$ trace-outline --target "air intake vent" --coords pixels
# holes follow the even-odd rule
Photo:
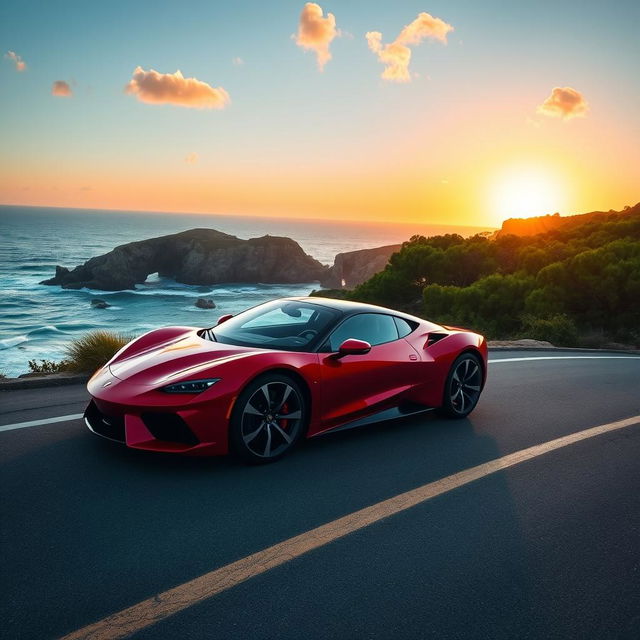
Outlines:
[[[103,413],[98,409],[94,401],[92,400],[86,410],[84,416],[90,427],[95,433],[109,439],[124,443],[125,441],[125,428],[123,416],[110,416]]]
[[[141,417],[146,427],[157,440],[168,442],[174,442],[194,446],[199,444],[199,440],[188,427],[181,417],[172,413],[143,413]]]
[[[431,346],[442,339],[448,336],[450,334],[444,333],[432,333],[428,335],[427,341],[425,347],[426,348]]]

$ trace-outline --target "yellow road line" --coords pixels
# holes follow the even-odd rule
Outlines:
[[[598,426],[521,450],[432,482],[360,510],[284,541],[161,593],[65,636],[62,640],[112,640],[126,637],[185,609],[304,554],[435,497],[489,475],[583,440],[635,425],[640,423],[640,415]]]

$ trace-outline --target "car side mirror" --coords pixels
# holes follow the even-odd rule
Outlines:
[[[227,314],[220,316],[220,317],[217,322],[216,326],[217,326],[225,322],[233,317],[233,314]]]
[[[353,338],[348,338],[341,344],[335,357],[340,358],[349,355],[363,355],[368,353],[371,349],[371,344],[366,341]]]

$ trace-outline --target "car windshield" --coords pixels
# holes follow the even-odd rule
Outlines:
[[[293,300],[279,300],[260,305],[231,318],[220,325],[201,333],[201,337],[232,345],[299,351],[312,350],[321,340],[339,317],[339,313],[326,307],[306,302]]]

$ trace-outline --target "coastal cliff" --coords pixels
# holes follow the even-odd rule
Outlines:
[[[608,212],[598,211],[561,217],[558,213],[552,215],[538,216],[526,218],[511,218],[503,221],[501,228],[493,234],[494,239],[510,235],[514,235],[522,237],[527,237],[554,231],[561,228],[568,230],[589,223],[603,223],[614,219],[621,214],[631,217],[640,213],[640,202],[632,206],[625,207],[622,211],[609,210]]]
[[[131,289],[145,281],[147,276],[156,272],[161,276],[173,278],[183,284],[207,285],[225,282],[276,283],[286,284],[318,281],[323,277],[328,268],[304,252],[298,243],[287,237],[266,236],[245,240],[211,229],[194,229],[184,232],[121,245],[106,254],[92,258],[71,270],[57,265],[55,277],[41,282],[46,285],[59,285],[63,288],[70,289],[88,288],[109,291]]]
[[[326,271],[320,281],[323,287],[334,289],[346,288],[350,289],[361,284],[370,278],[376,273],[383,270],[388,262],[391,255],[401,249],[402,244],[397,244],[342,253],[336,255],[333,266]]]

